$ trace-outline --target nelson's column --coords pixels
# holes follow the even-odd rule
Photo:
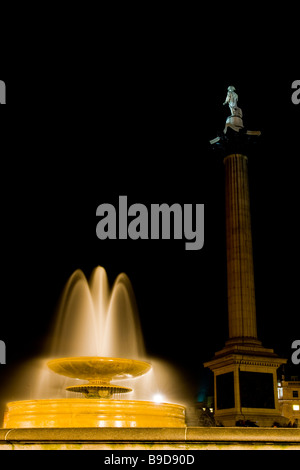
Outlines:
[[[229,337],[221,351],[216,352],[214,358],[203,365],[214,372],[214,388],[215,420],[225,426],[234,426],[237,422],[249,420],[259,426],[271,426],[276,422],[281,424],[285,422],[279,411],[277,392],[277,368],[287,361],[278,357],[273,350],[264,348],[257,337],[255,296],[250,209],[248,178],[248,159],[246,155],[250,146],[261,135],[259,131],[244,130],[241,109],[237,106],[238,96],[234,87],[230,85],[225,103],[229,105],[231,115],[227,118],[225,128],[222,134],[210,142],[214,148],[220,150],[225,166],[226,241],[227,253],[227,280]]]

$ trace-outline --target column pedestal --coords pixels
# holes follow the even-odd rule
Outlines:
[[[285,359],[278,358],[272,349],[267,349],[260,346],[236,344],[226,344],[225,348],[215,354],[213,360],[205,363],[205,367],[209,367],[214,372],[214,398],[215,418],[216,422],[225,426],[234,426],[239,422],[251,421],[254,425],[270,427],[277,423],[281,425],[286,424],[286,419],[281,416],[278,403],[277,388],[277,369],[281,364],[286,363]]]

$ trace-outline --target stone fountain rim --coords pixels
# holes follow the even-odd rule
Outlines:
[[[93,356],[79,356],[73,357],[54,358],[47,361],[47,366],[53,371],[61,375],[73,378],[91,379],[85,373],[84,376],[81,370],[79,375],[72,370],[72,366],[76,366],[78,364],[83,363],[102,364],[107,366],[111,365],[120,366],[124,365],[124,367],[133,365],[142,369],[136,371],[129,377],[125,372],[120,374],[120,370],[116,369],[114,372],[106,374],[106,375],[111,377],[111,381],[115,376],[118,380],[123,378],[131,378],[141,376],[145,374],[151,370],[152,365],[148,362],[137,359],[119,358],[115,357]],[[64,370],[57,370],[56,365],[61,367]],[[99,370],[99,376],[101,375]]]

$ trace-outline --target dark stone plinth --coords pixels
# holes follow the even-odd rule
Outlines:
[[[224,157],[231,154],[240,154],[247,155],[252,146],[256,144],[259,140],[261,133],[260,131],[252,131],[243,129],[238,132],[228,128],[227,133],[222,132],[218,133],[217,137],[211,140],[210,143],[211,148],[221,156]]]

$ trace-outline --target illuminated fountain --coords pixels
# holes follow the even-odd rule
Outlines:
[[[78,270],[69,278],[60,303],[60,307],[52,336],[51,357],[39,372],[38,388],[46,393],[49,382],[45,379],[50,369],[50,380],[52,384],[55,377],[61,377],[64,382],[60,382],[59,388],[65,388],[68,392],[75,392],[79,398],[67,397],[20,400],[7,403],[3,428],[37,428],[48,427],[52,428],[83,427],[185,427],[185,408],[181,405],[166,403],[158,403],[148,400],[121,400],[118,395],[133,392],[131,386],[124,386],[114,382],[133,380],[148,375],[152,368],[146,357],[142,334],[131,284],[126,274],[119,274],[110,293],[106,272],[102,267],[98,267],[93,271],[89,284],[82,272]]]

